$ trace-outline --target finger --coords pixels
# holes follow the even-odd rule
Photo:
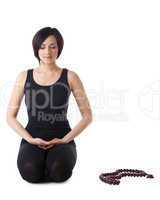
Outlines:
[[[54,146],[54,145],[45,146],[41,145],[39,145],[39,147],[45,150]]]
[[[59,144],[61,142],[57,139],[53,139],[49,144],[54,145]]]
[[[44,146],[48,146],[49,145],[48,142],[42,142],[38,145]]]
[[[44,140],[40,141],[40,144],[43,145],[47,145],[49,143],[46,141],[42,141]]]
[[[49,142],[46,142],[44,145],[44,146],[48,146],[52,144]]]
[[[54,146],[55,145],[50,145],[44,148],[48,149]]]
[[[42,145],[37,145],[40,147],[38,148],[45,149],[46,149],[46,147]]]
[[[44,149],[44,147],[39,145],[38,146],[39,148]]]

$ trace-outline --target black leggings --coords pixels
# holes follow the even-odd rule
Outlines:
[[[52,148],[45,150],[40,148],[36,145],[33,145],[27,142],[26,140],[22,139],[20,146],[18,155],[17,159],[17,163],[18,169],[23,179],[27,181],[32,183],[49,182],[63,182],[70,178],[72,174],[72,171],[76,163],[77,157],[77,153],[75,144],[72,142],[67,143],[69,144],[60,144],[52,147]]]

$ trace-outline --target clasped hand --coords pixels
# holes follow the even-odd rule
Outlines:
[[[47,149],[48,149],[56,145],[61,144],[65,144],[66,143],[63,139],[55,138],[49,141],[44,140],[40,138],[35,138],[32,140],[32,144],[36,145],[41,148],[46,150]]]

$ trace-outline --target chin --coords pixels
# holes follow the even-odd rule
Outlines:
[[[52,61],[43,61],[44,64],[50,64],[54,63],[53,59]]]
[[[42,59],[42,62],[46,64],[51,64],[55,62],[55,60],[53,59]]]

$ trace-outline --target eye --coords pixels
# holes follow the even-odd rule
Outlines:
[[[40,49],[44,49],[44,46],[40,46]]]
[[[54,45],[52,45],[51,44],[50,48],[54,49],[58,47]],[[44,49],[45,47],[46,46],[42,45],[41,44],[40,49]]]
[[[55,46],[51,46],[51,48],[55,49],[57,47]]]

